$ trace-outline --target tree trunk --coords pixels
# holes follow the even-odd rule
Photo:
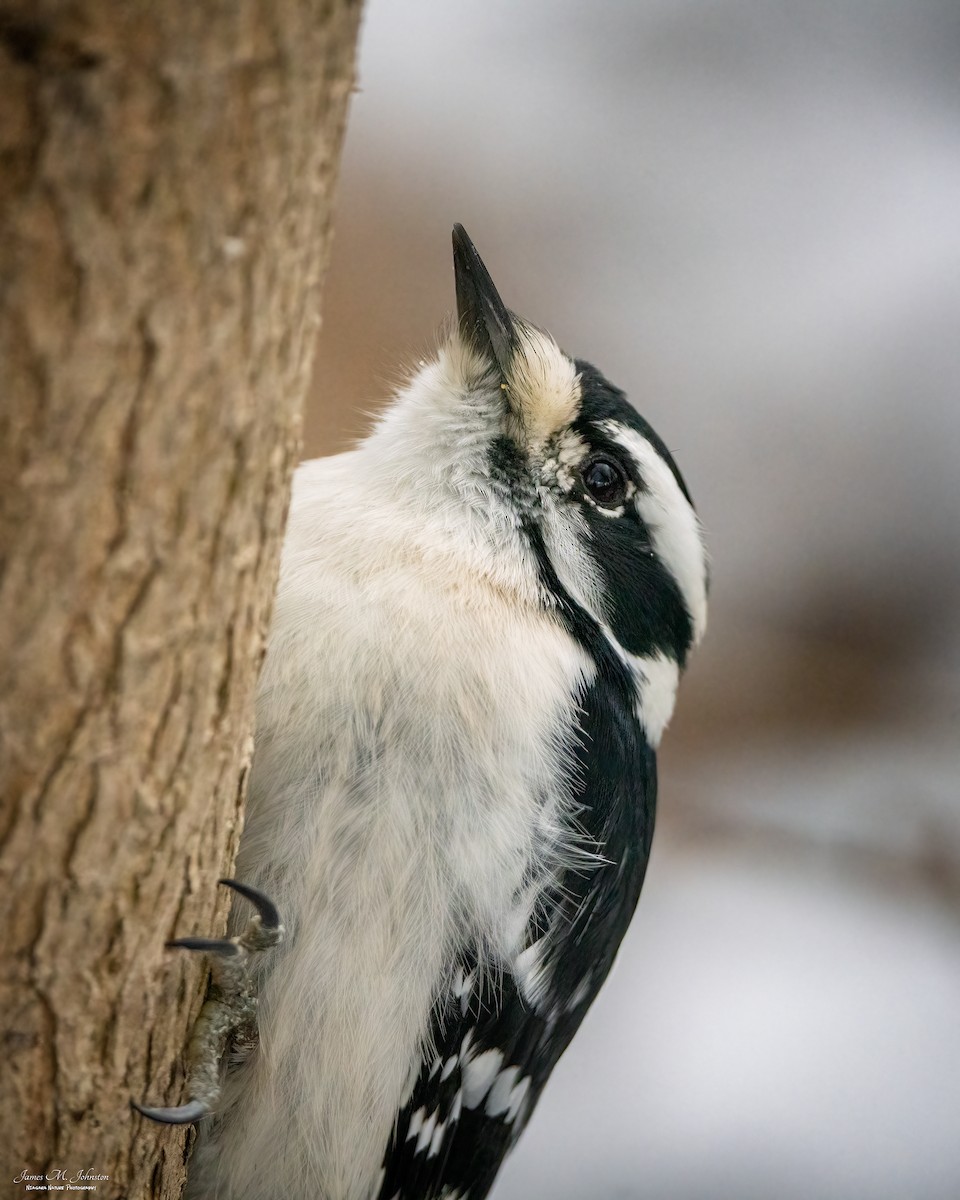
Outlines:
[[[95,1172],[98,1197],[174,1197],[182,1187],[188,1133],[149,1124],[130,1112],[130,1096],[170,1104],[182,1100],[181,1052],[201,999],[201,965],[163,949],[169,937],[222,930],[228,899],[215,883],[232,863],[240,827],[256,675],[263,649],[329,244],[331,203],[353,67],[360,4],[345,0],[0,0],[0,706],[0,883],[3,961],[0,965],[0,1180],[5,1188],[21,1174]]]

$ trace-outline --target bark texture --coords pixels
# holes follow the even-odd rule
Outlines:
[[[0,894],[3,961],[0,965],[0,1186],[21,1174],[96,1172],[99,1198],[179,1195],[188,1133],[152,1126],[130,1112],[130,1096],[170,1104],[182,1100],[180,1055],[204,987],[201,966],[163,950],[168,937],[222,930],[227,900],[215,887],[235,852],[251,738],[253,693],[273,589],[329,241],[331,199],[353,70],[359,7],[353,0],[0,0]]]

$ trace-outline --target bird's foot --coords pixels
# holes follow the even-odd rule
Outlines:
[[[216,939],[189,937],[167,942],[168,947],[203,952],[210,956],[211,988],[192,1031],[188,1048],[189,1071],[187,1103],[174,1107],[150,1107],[131,1101],[133,1107],[146,1118],[166,1124],[191,1124],[213,1111],[219,1099],[223,1057],[230,1044],[240,1039],[255,1037],[257,1002],[250,966],[251,956],[277,945],[281,941],[284,931],[277,908],[267,896],[255,888],[231,879],[220,879],[220,883],[232,889],[252,903],[257,911],[241,934],[233,938]]]

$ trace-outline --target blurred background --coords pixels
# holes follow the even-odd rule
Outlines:
[[[337,234],[305,444],[308,456],[340,450],[356,437],[454,305],[449,227],[464,222],[508,302],[621,385],[675,452],[707,527],[714,565],[710,631],[688,674],[662,754],[659,832],[641,906],[616,968],[495,1189],[496,1200],[955,1200],[960,1191],[960,6],[953,0],[638,0],[607,2],[369,0],[339,198]]]

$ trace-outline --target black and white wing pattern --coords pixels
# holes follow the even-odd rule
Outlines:
[[[478,970],[476,955],[458,964],[436,1008],[430,1059],[425,1061],[400,1114],[386,1154],[380,1200],[480,1200],[488,1194],[505,1156],[521,1133],[557,1061],[570,1042],[609,971],[639,897],[653,833],[656,791],[656,760],[631,709],[615,684],[598,679],[583,699],[578,828],[600,852],[587,866],[566,870],[545,912],[530,926],[528,944],[497,980]]]

